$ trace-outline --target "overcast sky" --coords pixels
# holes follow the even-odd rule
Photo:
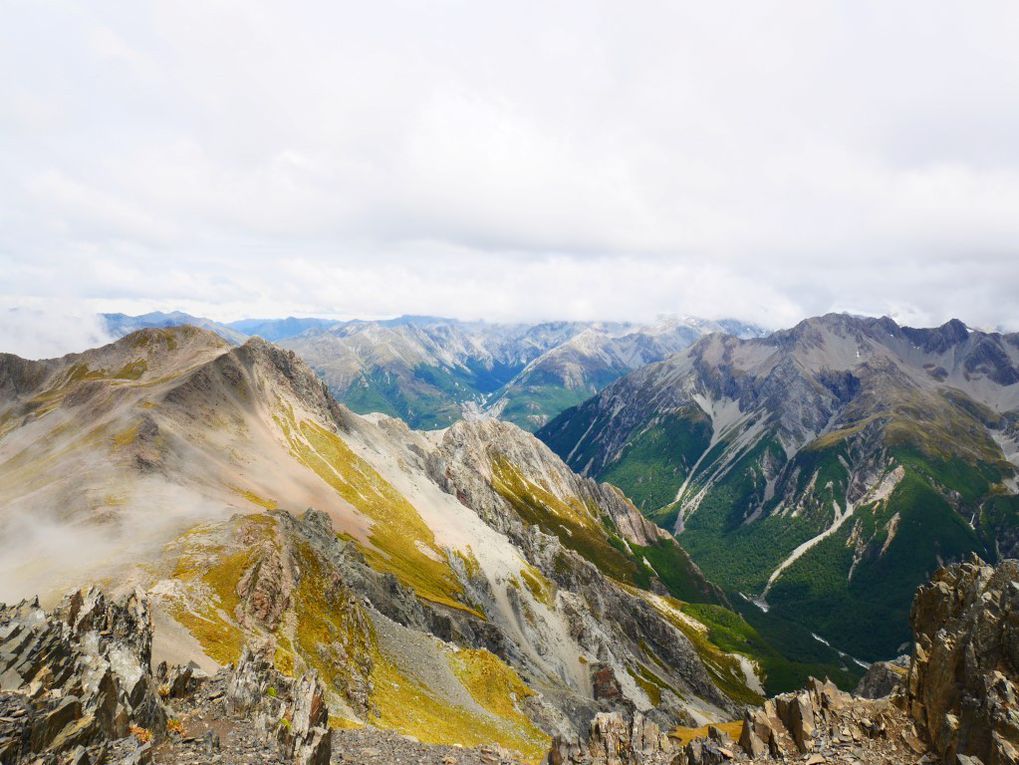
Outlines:
[[[1019,329],[1019,8],[1015,2],[590,2],[260,2],[256,0],[87,1],[3,0],[0,33],[0,303],[49,315],[179,308],[218,319],[295,314],[361,316],[423,313],[487,319],[610,318],[647,319],[663,313],[742,318],[777,327],[830,309],[889,315],[916,325],[940,323],[953,315],[979,326]]]

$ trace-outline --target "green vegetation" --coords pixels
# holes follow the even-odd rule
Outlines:
[[[126,363],[122,368],[111,375],[113,378],[120,379],[137,380],[141,378],[147,369],[147,359],[140,358]]]
[[[595,391],[589,388],[577,389],[567,389],[560,383],[547,385],[510,386],[501,395],[508,401],[500,414],[501,419],[509,421],[528,431],[536,431],[544,422],[565,410],[580,403],[590,397]]]
[[[674,597],[688,602],[724,603],[724,597],[704,576],[697,568],[686,551],[677,542],[671,539],[660,539],[652,546],[642,546],[631,543],[629,547],[636,559],[641,562],[637,574],[637,584],[644,589],[650,588],[652,576],[656,575]]]
[[[684,551],[672,539],[662,539],[647,547],[628,543],[617,534],[609,518],[602,518],[598,506],[587,506],[578,499],[564,501],[523,476],[515,467],[500,456],[493,461],[493,488],[510,503],[525,522],[536,525],[546,532],[557,536],[564,546],[596,565],[602,572],[618,581],[647,590],[654,576],[658,576],[666,587],[677,597],[717,603],[719,596],[698,571]]]
[[[760,611],[756,606],[739,602],[744,607],[736,611],[708,604],[681,604],[682,611],[708,627],[707,640],[718,649],[727,653],[739,653],[756,662],[761,671],[765,692],[770,695],[802,688],[810,676],[830,678],[842,688],[852,688],[863,671],[857,666],[846,664],[834,651],[815,640],[804,628]]]
[[[827,516],[813,520],[803,517],[765,515],[752,523],[744,523],[750,507],[763,505],[766,511],[774,506],[765,503],[766,480],[762,463],[765,459],[782,461],[786,458],[777,441],[771,438],[762,438],[710,489],[695,512],[686,519],[685,529],[679,538],[683,546],[709,579],[722,585],[725,589],[751,593],[762,591],[768,576],[795,547],[820,532],[830,519],[832,511],[828,509]]]
[[[620,487],[639,509],[647,513],[671,503],[691,468],[708,447],[712,436],[711,421],[697,405],[690,405],[677,412],[666,415],[630,440],[617,461],[600,473],[599,478]]]
[[[563,459],[574,471],[582,471],[600,456],[601,447],[596,437],[586,438],[588,434],[597,434],[612,427],[612,418],[609,413],[598,411],[596,404],[597,399],[593,398],[577,406],[567,409],[539,430],[536,434],[549,448]]]
[[[754,657],[741,650],[734,650],[723,647],[712,637],[710,629],[705,630],[684,615],[685,609],[690,606],[672,598],[658,598],[651,601],[660,615],[668,621],[688,638],[717,687],[728,696],[738,703],[754,705],[762,703],[763,698],[749,687],[739,659],[731,654],[738,653]],[[714,606],[724,613],[731,613],[726,608]],[[699,617],[695,616],[696,621],[701,621]]]
[[[768,597],[776,613],[804,625],[829,638],[837,647],[863,659],[872,660],[893,655],[909,640],[908,612],[917,585],[927,580],[942,561],[960,560],[972,552],[987,554],[976,533],[912,465],[886,501],[858,508],[851,519],[835,534],[822,541],[782,573]]]
[[[489,369],[480,364],[453,368],[421,364],[409,369],[386,370],[376,369],[362,376],[344,390],[334,390],[337,399],[358,413],[380,412],[404,419],[412,428],[431,429],[445,427],[460,418],[460,405],[465,402],[479,400],[483,395],[494,392],[511,379],[517,368],[497,364]]]

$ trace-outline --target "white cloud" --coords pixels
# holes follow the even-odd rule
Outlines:
[[[775,325],[839,307],[939,323],[954,314],[973,324],[1019,328],[1019,148],[1019,11],[1012,3],[648,3],[624,8],[612,3],[436,3],[76,2],[10,3],[0,41],[0,293],[27,300],[71,296],[103,309],[181,308],[227,320],[241,315],[430,313],[495,318],[640,318],[668,312],[747,318]]]
[[[31,301],[31,307],[24,306],[0,308],[0,352],[9,353],[32,359],[52,358],[102,345],[112,340],[98,316],[86,306],[69,304],[63,301]]]

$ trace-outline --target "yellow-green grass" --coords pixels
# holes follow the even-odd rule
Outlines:
[[[251,564],[259,542],[270,537],[274,522],[267,516],[251,516],[245,519],[240,535],[247,543],[243,549],[231,551],[219,545],[202,542],[203,528],[195,529],[181,537],[188,546],[185,552],[178,558],[173,576],[181,581],[201,585],[211,597],[196,608],[183,601],[176,602],[171,610],[172,615],[191,632],[211,658],[221,664],[237,662],[244,644],[244,635],[234,616],[238,604],[237,585],[244,572]]]
[[[394,663],[376,651],[373,672],[374,690],[372,701],[378,712],[370,722],[376,726],[391,729],[412,736],[425,743],[473,746],[495,743],[521,753],[528,763],[542,762],[551,740],[516,709],[511,693],[519,699],[530,692],[515,673],[495,656],[481,658],[482,651],[461,655],[453,654],[450,658],[451,667],[480,706],[492,714],[485,714],[453,704],[437,696],[417,680],[402,673]]]
[[[345,586],[328,578],[318,558],[309,545],[301,543],[295,549],[301,573],[297,588],[292,598],[295,614],[292,643],[287,640],[292,650],[296,649],[303,663],[315,669],[333,691],[343,695],[369,669],[356,662],[357,657],[365,657],[371,654],[374,636],[370,621]],[[342,645],[342,662],[339,655],[334,656],[332,645]]]
[[[708,737],[708,725],[698,727],[676,727],[669,735],[681,745],[684,746],[692,740]],[[710,724],[728,735],[734,740],[738,740],[741,733],[743,724],[742,721],[725,721]]]
[[[500,454],[492,460],[493,488],[512,506],[525,522],[537,525],[545,531],[556,535],[564,545],[594,563],[605,574],[622,582],[636,583],[637,578],[637,564],[613,544],[599,518],[598,508],[589,506],[577,497],[565,501],[524,476],[517,468]]]
[[[390,572],[424,599],[485,618],[479,611],[463,601],[463,587],[448,562],[445,551],[437,543],[433,533],[410,502],[405,498],[364,460],[355,454],[340,437],[317,424],[306,420],[293,427],[293,414],[276,417],[289,438],[292,451],[299,460],[311,469],[346,501],[371,520],[372,524],[367,543],[359,545],[369,565],[378,570]]]
[[[520,571],[520,575],[524,583],[535,599],[547,606],[551,607],[555,599],[555,585],[543,575],[539,569],[527,563]]]
[[[290,599],[291,608],[276,631],[275,665],[285,675],[296,676],[310,669],[316,670],[330,692],[343,696],[352,683],[368,677],[371,681],[370,713],[364,721],[339,715],[329,718],[332,727],[358,727],[367,723],[409,734],[427,743],[474,745],[493,743],[521,752],[528,762],[539,762],[547,750],[550,739],[521,710],[518,704],[533,693],[520,677],[499,658],[485,650],[454,650],[447,653],[450,669],[480,708],[466,708],[441,697],[404,672],[381,651],[372,622],[343,583],[335,579],[309,543],[299,542],[290,548],[300,573]],[[194,635],[208,655],[221,664],[237,661],[247,634],[234,619],[239,603],[237,584],[269,541],[279,543],[277,521],[270,515],[253,515],[230,521],[236,528],[198,527],[182,536],[174,577],[199,588],[173,606],[170,613]],[[222,543],[219,532],[243,541],[243,550]],[[342,655],[332,656],[329,647],[342,644]],[[370,657],[370,661],[355,661],[359,657]]]
[[[253,491],[236,486],[230,485],[229,487],[233,492],[251,503],[268,510],[276,509],[280,506],[275,500],[265,498]]]

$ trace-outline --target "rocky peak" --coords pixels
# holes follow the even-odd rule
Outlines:
[[[608,484],[602,484],[576,474],[540,440],[511,423],[488,418],[460,420],[446,431],[439,447],[431,457],[431,471],[441,484],[449,486],[451,477],[465,469],[491,481],[494,467],[500,461],[511,466],[546,491],[563,501],[576,501],[589,508],[596,508],[608,515],[621,536],[630,542],[646,546],[667,535],[645,518],[619,490]]]

